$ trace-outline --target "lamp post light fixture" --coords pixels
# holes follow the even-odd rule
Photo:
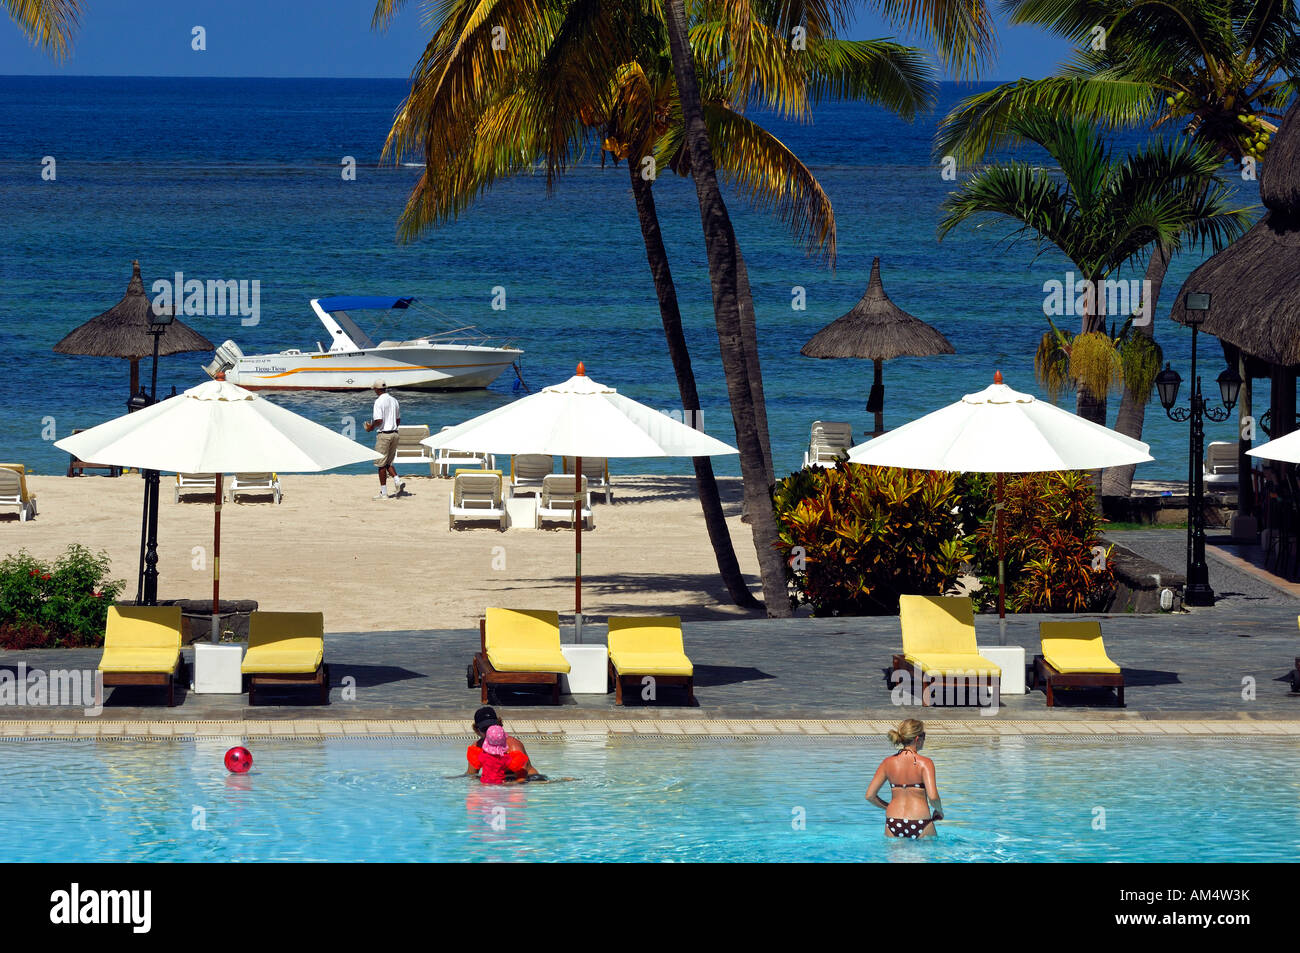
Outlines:
[[[158,470],[147,470],[143,473],[145,481],[145,492],[141,555],[137,596],[137,603],[145,605],[156,605],[158,573],[157,534],[160,481]],[[153,337],[153,365],[148,404],[152,406],[156,401],[160,338],[175,320],[174,311],[161,312],[151,307],[149,332]]]
[[[1185,296],[1186,322],[1192,329],[1191,368],[1192,390],[1188,407],[1174,407],[1182,379],[1168,364],[1157,376],[1155,382],[1161,403],[1169,418],[1179,422],[1191,420],[1188,492],[1189,506],[1184,603],[1190,606],[1212,606],[1215,594],[1209,583],[1205,552],[1204,482],[1202,462],[1204,451],[1203,417],[1218,422],[1226,421],[1237,401],[1242,382],[1240,375],[1231,367],[1226,368],[1217,378],[1223,409],[1208,406],[1202,394],[1200,379],[1197,373],[1197,337],[1198,329],[1210,307],[1210,294],[1190,292]]]

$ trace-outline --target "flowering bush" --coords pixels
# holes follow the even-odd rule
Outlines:
[[[52,647],[102,646],[108,606],[121,594],[125,582],[108,578],[111,564],[107,552],[94,553],[84,546],[74,544],[53,563],[46,563],[23,550],[0,561],[0,646],[12,649]]]
[[[808,468],[779,482],[774,492],[780,547],[786,556],[793,603],[811,605],[816,615],[873,615],[897,613],[900,594],[941,594],[952,587],[969,555],[959,535],[955,474],[842,464],[834,468]]]

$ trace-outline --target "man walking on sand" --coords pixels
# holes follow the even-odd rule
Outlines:
[[[384,379],[376,379],[371,387],[376,395],[371,419],[363,424],[367,432],[377,430],[376,446],[378,474],[381,489],[375,500],[388,500],[387,481],[389,474],[393,477],[395,490],[394,497],[403,494],[405,482],[398,475],[393,464],[398,445],[398,428],[400,424],[400,410],[398,401],[387,390]]]

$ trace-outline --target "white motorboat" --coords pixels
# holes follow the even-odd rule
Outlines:
[[[353,319],[350,313],[363,310],[407,314],[415,303],[415,298],[337,296],[312,299],[310,305],[330,336],[329,346],[319,341],[315,352],[291,349],[274,354],[246,356],[234,341],[228,340],[216,349],[216,359],[204,367],[211,378],[224,372],[225,379],[249,390],[292,390],[349,391],[369,389],[376,378],[383,378],[390,389],[423,390],[483,389],[519,360],[523,352],[507,343],[498,347],[473,326],[454,327],[410,339],[374,341]],[[431,309],[418,307],[413,309],[425,318],[451,324]]]

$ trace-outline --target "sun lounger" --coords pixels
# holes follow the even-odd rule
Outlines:
[[[184,665],[181,654],[182,638],[182,611],[180,606],[115,606],[109,608],[106,623],[104,651],[98,667],[105,687],[136,686],[166,686],[168,707],[175,705],[175,683],[183,677]]]
[[[519,454],[511,457],[510,487],[513,496],[524,490],[541,490],[544,478],[554,472],[554,461],[552,456],[539,454]]]
[[[804,455],[803,468],[811,466],[833,467],[839,462],[842,452],[847,451],[853,444],[853,434],[851,424],[847,422],[829,421],[814,421],[811,429],[809,446]]]
[[[688,704],[694,705],[693,682],[693,664],[685,653],[679,617],[609,617],[608,624],[609,675],[616,694],[616,704],[623,705],[624,682],[629,681],[638,687],[646,676],[653,678],[656,689],[663,686],[683,686],[686,690]]]
[[[912,695],[920,694],[923,705],[929,705],[931,690],[936,691],[938,699],[963,698],[969,703],[978,703],[979,689],[988,689],[990,704],[996,707],[1000,702],[1001,668],[978,653],[972,603],[969,598],[905,595],[900,598],[900,620],[904,652],[893,656],[893,669],[910,671]]]
[[[36,496],[28,490],[25,478],[25,466],[21,464],[0,464],[0,506],[17,506],[20,523],[37,516]]]
[[[1236,489],[1238,485],[1239,463],[1239,447],[1237,442],[1213,441],[1206,448],[1203,473],[1204,482],[1207,487]]]
[[[582,467],[583,475],[589,480],[589,487],[593,495],[598,492],[603,493],[606,505],[612,501],[612,484],[610,480],[608,462],[607,458],[587,457],[582,457]],[[565,456],[563,460],[563,469],[565,474],[573,474],[575,470],[574,458]]]
[[[182,494],[202,494],[210,499],[216,496],[216,475],[211,473],[207,474],[177,473],[175,491],[174,502],[179,503]]]
[[[259,690],[310,687],[317,691],[319,704],[329,704],[329,666],[323,661],[323,612],[285,612],[255,611],[250,614],[248,647],[240,670],[248,679],[249,706],[255,704]]]
[[[504,531],[507,526],[507,513],[503,497],[502,474],[497,470],[485,471],[459,471],[455,474],[453,487],[449,499],[449,529],[455,530],[457,520],[476,520],[493,519],[498,521],[500,529]]]
[[[238,494],[253,495],[272,495],[276,504],[280,503],[282,496],[278,475],[272,472],[259,472],[255,473],[237,473],[232,476],[229,486],[229,498],[234,503]]]
[[[575,476],[553,474],[544,477],[537,515],[539,527],[543,520],[564,520],[572,524],[575,518]],[[583,500],[581,514],[586,529],[594,529],[594,519],[591,509],[591,497],[587,479],[584,475],[581,484],[580,494]]]
[[[438,449],[435,454],[434,463],[434,470],[438,476],[447,477],[451,476],[456,469],[477,468],[487,470],[496,469],[495,459],[494,455],[489,453],[446,449]],[[443,426],[444,431],[452,428]]]
[[[429,427],[425,425],[404,425],[398,427],[398,445],[394,459],[394,464],[405,464],[428,465],[430,477],[435,475],[435,458],[433,450],[419,441],[430,437]]]
[[[1034,658],[1034,687],[1044,686],[1047,707],[1054,707],[1056,690],[1076,688],[1115,688],[1119,707],[1124,707],[1124,680],[1120,667],[1109,658],[1105,650],[1100,621],[1079,621],[1075,622],[1040,622],[1041,655]]]
[[[122,472],[122,468],[117,466],[87,462],[80,459],[71,453],[66,476],[71,477],[83,475],[85,470],[103,469],[109,471],[109,476],[116,477]],[[83,432],[84,428],[74,428],[71,435]]]
[[[559,704],[559,674],[569,674],[571,667],[561,651],[558,617],[557,612],[546,610],[515,610],[490,607],[480,622],[481,651],[474,656],[467,674],[470,687],[481,686],[481,701],[486,704],[489,700],[489,689],[496,685],[550,685],[552,689],[552,704]]]

